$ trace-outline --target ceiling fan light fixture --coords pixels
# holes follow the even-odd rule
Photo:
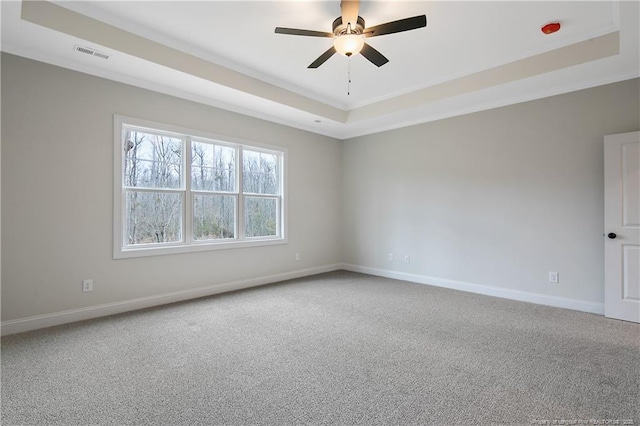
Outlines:
[[[426,15],[420,15],[389,22],[366,28],[364,19],[358,15],[360,0],[342,0],[340,4],[342,13],[332,22],[332,33],[319,31],[302,29],[279,27],[275,27],[275,33],[299,36],[318,37],[326,37],[335,39],[333,45],[312,62],[307,68],[315,70],[337,53],[347,57],[350,57],[359,53],[367,60],[379,68],[390,61],[388,59],[365,41],[365,37],[368,38],[408,31],[426,27],[427,23]]]
[[[344,56],[350,57],[359,53],[363,47],[365,42],[363,36],[356,34],[350,33],[352,34],[344,34],[339,36],[334,39],[334,47],[337,52]]]

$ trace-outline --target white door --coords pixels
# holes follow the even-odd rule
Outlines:
[[[605,316],[628,321],[640,322],[640,131],[616,135],[605,136],[604,146],[605,222],[604,248],[605,256]]]

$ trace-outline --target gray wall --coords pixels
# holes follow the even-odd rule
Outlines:
[[[619,83],[349,140],[343,143],[343,248],[345,263],[386,271],[396,271],[425,277],[499,287],[599,303],[603,300],[603,135],[640,130],[639,85],[637,79]],[[560,284],[548,283],[548,271],[560,272]],[[411,264],[403,264],[403,255],[411,255]],[[394,263],[387,260],[387,253],[395,253]]]
[[[5,54],[2,58],[2,321],[121,301],[342,263],[430,278],[467,282],[600,303],[603,297],[603,135],[640,130],[639,81],[634,80],[388,132],[339,141],[176,98]],[[114,113],[286,147],[289,157],[289,244],[284,245],[116,260],[112,259],[113,132],[112,119]],[[95,279],[93,293],[80,292],[83,278]],[[560,284],[548,283],[548,271],[560,271]],[[411,264],[402,263],[402,256],[411,255]],[[396,254],[394,262],[386,261],[389,252]],[[302,254],[301,262],[294,261],[296,251]]]
[[[340,244],[340,141],[218,109],[9,55],[2,54],[2,321],[113,302],[334,264],[341,261]],[[112,259],[113,113],[286,147],[288,151],[289,244],[284,245],[116,260]],[[83,278],[94,278],[94,292],[81,293]],[[295,252],[301,253],[301,262],[295,262]]]

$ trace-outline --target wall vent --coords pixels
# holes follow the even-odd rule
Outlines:
[[[108,59],[109,55],[103,53],[91,48],[77,45],[75,45],[73,50],[83,53],[98,57],[104,59]]]

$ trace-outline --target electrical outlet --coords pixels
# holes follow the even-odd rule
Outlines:
[[[557,272],[552,272],[549,272],[549,282],[554,283],[559,283],[559,273]]]
[[[404,258],[404,263],[409,264],[410,262],[410,257],[409,255],[405,255]]]
[[[83,280],[82,287],[82,291],[85,292],[89,292],[93,291],[93,280],[91,279],[85,279],[87,280]]]
[[[300,261],[301,258],[300,253],[296,253],[295,256],[295,261]]]
[[[393,262],[394,258],[394,257],[393,253],[388,253],[387,258],[389,262]]]

